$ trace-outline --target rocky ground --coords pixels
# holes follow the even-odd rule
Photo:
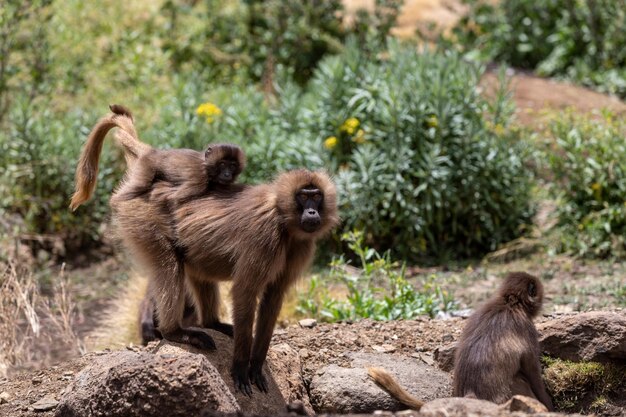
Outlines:
[[[268,395],[257,391],[249,398],[235,391],[229,373],[233,341],[219,333],[212,333],[219,350],[209,353],[168,343],[153,343],[145,347],[129,347],[123,350],[94,352],[72,361],[40,371],[22,373],[0,381],[0,416],[96,416],[219,415],[240,412],[256,415],[286,414],[288,406],[294,413],[373,413],[377,410],[397,411],[403,407],[367,377],[366,366],[379,366],[388,369],[411,394],[428,401],[429,406],[422,409],[423,415],[511,415],[512,411],[540,412],[542,407],[522,398],[504,406],[461,400],[442,400],[451,394],[451,369],[456,342],[465,319],[458,317],[446,320],[424,319],[384,323],[364,320],[357,323],[317,324],[311,319],[275,332],[265,371],[270,387]],[[617,310],[613,312],[594,312],[540,317],[537,323],[545,358],[544,378],[558,410],[567,413],[592,411],[607,416],[626,414],[626,311]]]

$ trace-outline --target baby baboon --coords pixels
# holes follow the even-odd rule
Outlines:
[[[252,393],[251,382],[267,393],[267,383],[262,371],[273,330],[285,293],[309,264],[315,252],[315,243],[339,223],[335,187],[326,173],[297,170],[281,174],[273,182],[252,186],[232,184],[228,187],[219,187],[207,194],[180,203],[171,213],[167,201],[179,188],[166,181],[157,182],[153,185],[148,198],[123,198],[125,185],[114,193],[111,199],[114,220],[125,244],[139,262],[149,273],[160,332],[165,339],[209,349],[216,348],[212,338],[201,329],[184,327],[183,321],[186,298],[190,294],[203,327],[220,328],[218,281],[233,279],[234,351],[232,373],[237,388],[248,395]],[[99,155],[106,130],[97,124],[84,147],[81,159],[77,173],[76,193],[72,203],[73,209],[87,199],[93,190]],[[128,184],[132,181],[134,158],[133,148],[123,142],[135,140],[136,136],[118,139],[131,163],[127,176]]]
[[[234,182],[245,167],[245,154],[238,146],[230,144],[210,144],[204,152],[200,152],[188,149],[175,149],[167,150],[153,149],[140,156],[135,167],[117,196],[121,199],[132,199],[149,194],[156,182],[163,181],[177,189],[169,195],[169,201],[177,204],[212,191],[216,188],[228,186]]]
[[[246,161],[245,154],[238,146],[230,144],[210,144],[204,152],[187,149],[173,149],[167,150],[155,149],[140,141],[135,129],[132,113],[125,107],[113,104],[110,108],[113,114],[101,119],[92,131],[85,146],[93,146],[93,149],[86,149],[82,154],[77,171],[77,184],[83,184],[80,188],[86,195],[75,194],[70,205],[73,209],[87,200],[92,193],[96,181],[99,157],[104,139],[110,129],[118,127],[115,137],[118,143],[122,145],[125,151],[125,156],[131,170],[121,190],[117,194],[119,199],[130,199],[147,195],[152,189],[154,183],[164,181],[177,188],[168,195],[168,203],[178,203],[203,194],[215,188],[232,184],[245,167]]]
[[[539,357],[540,353],[537,333],[532,320],[540,311],[543,298],[543,287],[538,278],[523,272],[516,272],[508,275],[497,293],[471,316],[463,331],[456,353],[454,373],[454,396],[464,396],[487,400],[500,404],[505,402],[515,395],[525,395],[536,399],[543,403],[549,410],[553,410],[552,402],[546,391],[541,375]],[[379,368],[370,368],[368,371],[373,380],[406,406],[420,410],[422,402],[404,391],[387,372]]]

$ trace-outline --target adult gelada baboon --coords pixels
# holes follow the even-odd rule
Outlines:
[[[117,139],[131,163],[124,182],[111,198],[113,217],[123,241],[137,260],[149,273],[161,334],[166,339],[208,349],[215,349],[213,339],[201,329],[183,327],[186,294],[191,293],[202,327],[213,328],[220,325],[218,314],[219,300],[217,281],[231,279],[234,323],[234,349],[232,375],[237,388],[248,395],[252,393],[250,381],[267,393],[267,385],[262,368],[285,292],[309,264],[315,252],[315,243],[339,223],[335,187],[327,174],[303,169],[282,173],[269,183],[252,186],[232,185],[180,203],[170,214],[171,205],[163,204],[178,188],[167,181],[156,182],[149,193],[133,198],[123,198],[126,184],[132,184],[134,162],[144,145],[133,135],[129,134]],[[77,171],[76,193],[72,203],[74,208],[90,197],[95,185],[98,159],[105,133],[98,123],[85,145]],[[255,338],[252,334],[256,315]],[[99,121],[109,127],[110,121]]]
[[[497,293],[475,312],[471,316],[463,331],[456,352],[454,374],[454,396],[478,398],[498,403],[504,403],[514,395],[523,395],[537,399],[550,410],[554,408],[542,380],[539,358],[540,352],[537,332],[532,320],[541,310],[543,298],[543,287],[539,279],[527,273],[515,272],[508,275]],[[406,392],[383,368],[368,368],[371,377],[394,397],[407,406],[419,410],[423,403]]]

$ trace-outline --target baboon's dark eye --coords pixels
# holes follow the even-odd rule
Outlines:
[[[316,202],[320,202],[322,198],[321,194],[316,194],[313,196],[313,200]]]
[[[531,282],[528,286],[528,292],[531,297],[532,297],[536,296],[536,292],[537,292],[535,284]]]
[[[299,193],[299,198],[303,201],[309,200],[308,199],[308,195],[307,195],[303,193],[301,193],[300,195]]]

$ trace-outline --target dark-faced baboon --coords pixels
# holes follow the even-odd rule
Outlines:
[[[543,287],[539,279],[526,273],[516,272],[508,275],[497,293],[475,312],[471,316],[464,329],[456,352],[454,374],[454,396],[479,398],[497,403],[504,403],[515,395],[525,395],[536,399],[543,403],[549,410],[553,410],[552,402],[546,391],[541,375],[538,336],[532,320],[540,311],[543,298]],[[373,380],[406,406],[419,410],[423,403],[409,394],[382,368],[369,368],[368,371]]]
[[[335,186],[325,173],[299,170],[283,173],[270,183],[253,186],[231,185],[181,203],[173,208],[165,203],[178,188],[168,181],[156,182],[146,196],[124,198],[125,184],[130,184],[135,171],[131,165],[124,184],[112,196],[113,217],[124,242],[136,259],[149,273],[160,332],[165,339],[210,349],[215,347],[212,338],[201,329],[184,327],[183,322],[186,295],[190,293],[202,327],[219,328],[219,295],[216,282],[233,279],[234,355],[232,374],[237,388],[250,395],[252,381],[261,391],[268,391],[262,368],[285,292],[309,264],[314,254],[316,241],[328,233],[338,222]],[[91,133],[80,160],[96,163],[79,163],[74,207],[87,199],[95,184],[84,180],[94,177],[104,135]],[[125,151],[132,146],[120,142]]]

